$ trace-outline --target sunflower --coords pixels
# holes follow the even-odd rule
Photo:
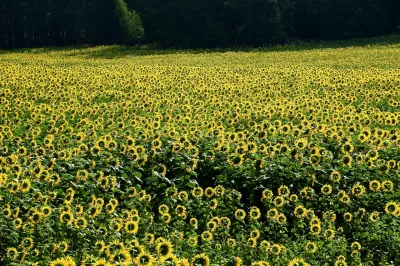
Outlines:
[[[339,201],[345,204],[349,204],[351,200],[350,201],[350,197],[346,194],[345,194],[341,197],[339,197]]]
[[[227,161],[229,165],[236,167],[242,165],[242,164],[244,160],[244,156],[241,154],[230,154],[228,157]]]
[[[171,219],[171,215],[168,213],[161,215],[161,218],[163,222],[167,224],[170,223]]]
[[[95,247],[98,252],[101,253],[105,250],[105,245],[104,241],[100,240],[99,240],[95,242]]]
[[[289,200],[293,203],[294,203],[298,201],[298,196],[296,194],[292,194],[291,196],[290,194]]]
[[[89,175],[88,171],[86,170],[78,170],[76,174],[76,179],[78,183],[81,181],[86,181]]]
[[[261,212],[260,212],[259,208],[255,207],[251,207],[249,211],[249,215],[250,219],[254,220],[258,220],[261,216]]]
[[[124,227],[125,231],[129,234],[136,234],[138,231],[138,223],[133,221],[129,221],[125,223]]]
[[[28,179],[24,179],[22,182],[22,183],[20,187],[21,192],[25,193],[29,192],[29,191],[31,187],[31,181]]]
[[[276,218],[277,222],[282,225],[286,224],[287,219],[285,215],[282,213],[280,213]]]
[[[216,191],[215,189],[211,187],[207,187],[204,192],[204,193],[207,198],[210,198],[216,195]]]
[[[322,186],[321,189],[321,193],[325,195],[330,195],[332,192],[332,187],[330,185],[326,184]]]
[[[241,266],[242,264],[242,259],[239,257],[235,257],[227,263],[226,266]]]
[[[358,164],[363,164],[366,160],[366,158],[364,154],[358,154],[355,159]]]
[[[262,198],[263,200],[267,200],[272,199],[273,195],[273,192],[269,189],[264,189],[266,190],[263,190],[262,194]]]
[[[307,139],[303,138],[301,139],[299,139],[295,141],[295,145],[297,149],[298,148],[300,150],[302,150],[306,148],[308,143]]]
[[[78,229],[82,230],[86,228],[87,224],[87,220],[83,217],[78,217],[80,218],[77,218],[74,222],[75,227]]]
[[[321,223],[320,219],[318,217],[314,216],[310,221],[309,224],[310,226],[315,225],[320,225]]]
[[[353,159],[352,158],[350,154],[345,154],[342,158],[342,160],[341,161],[343,166],[345,166],[350,167],[352,164]]]
[[[12,260],[16,260],[18,255],[18,252],[16,248],[8,248],[7,251],[7,257],[11,259]]]
[[[14,221],[15,228],[19,229],[20,228],[23,226],[23,222],[22,219],[18,218],[15,218]]]
[[[348,142],[347,142],[343,144],[341,148],[342,153],[346,154],[347,153],[352,153],[354,150],[354,148],[352,144]]]
[[[284,185],[281,185],[278,189],[278,195],[281,196],[286,197],[290,195],[290,191],[288,187]]]
[[[210,265],[210,261],[208,256],[203,253],[201,254],[195,255],[192,259],[192,264],[190,265],[197,266],[208,266]]]
[[[39,212],[41,211],[36,210],[35,209],[29,218],[32,223],[35,224],[39,223],[43,218],[44,217],[43,213]]]
[[[393,190],[393,182],[389,180],[386,180],[382,182],[381,189],[385,192],[392,192]]]
[[[298,205],[294,210],[294,215],[299,218],[305,217],[307,212],[307,211],[302,205]]]
[[[309,266],[311,265],[304,260],[306,259],[300,258],[296,258],[292,259],[289,263],[288,266],[296,266],[301,265],[305,266]]]
[[[227,228],[229,228],[231,225],[231,220],[227,217],[221,217],[220,223],[222,227]]]
[[[228,199],[232,200],[233,201],[239,202],[241,200],[242,196],[242,195],[239,191],[232,189],[228,194]]]
[[[147,196],[146,190],[141,190],[137,195],[138,200],[140,201],[144,201],[146,198],[146,194]]]
[[[331,172],[330,176],[330,180],[333,182],[338,182],[340,181],[342,177],[340,173],[338,171],[335,171]]]
[[[119,232],[121,230],[122,226],[122,222],[117,219],[112,219],[110,222],[110,228],[114,231]]]
[[[57,246],[60,251],[64,253],[67,251],[69,246],[68,245],[65,241],[61,241]]]
[[[279,255],[280,254],[282,249],[280,245],[278,244],[273,244],[270,248],[269,250],[272,254],[277,255]]]
[[[347,212],[346,211],[343,215],[343,219],[347,222],[351,222],[352,221],[352,217],[353,217],[351,213]]]
[[[311,197],[311,193],[313,193],[313,189],[309,187],[304,187],[300,192],[300,196],[305,199],[310,199]]]
[[[98,184],[101,188],[106,189],[108,188],[109,182],[109,178],[105,177],[100,177],[98,180]]]
[[[256,229],[254,231],[253,229],[250,233],[250,238],[257,239],[260,237],[260,231]]]
[[[364,195],[366,189],[365,188],[365,187],[359,184],[355,184],[354,186],[353,184],[352,191],[351,189],[353,195],[357,196],[355,197],[359,197],[363,195]]]
[[[260,243],[259,247],[263,250],[267,252],[268,252],[271,246],[270,242],[266,240],[262,240]]]
[[[191,218],[189,222],[192,227],[197,228],[198,224],[198,220],[195,218]]]
[[[310,227],[310,232],[314,235],[319,235],[321,231],[321,226],[319,224],[315,224]]]
[[[159,213],[163,215],[163,214],[167,214],[169,211],[169,207],[167,205],[163,204],[159,206],[158,209]]]
[[[156,172],[162,175],[166,175],[167,171],[167,169],[165,165],[163,164],[159,164],[155,166],[152,169],[152,175],[156,174],[154,173]]]
[[[374,192],[378,192],[381,188],[381,183],[377,180],[372,180],[374,181],[370,181],[369,186],[370,190]]]
[[[215,221],[212,220],[208,222],[207,225],[207,229],[211,231],[212,232],[217,229],[218,223]]]
[[[147,253],[142,253],[136,257],[135,262],[138,266],[149,266],[153,265],[154,258],[149,254]]]
[[[143,240],[149,244],[153,244],[155,239],[155,235],[151,233],[146,233],[143,239]]]
[[[178,196],[179,200],[180,200],[184,202],[188,200],[188,196],[189,197],[187,192],[186,191],[182,191],[178,193]]]
[[[358,242],[356,241],[351,244],[351,248],[353,251],[357,251],[361,250],[361,244]]]
[[[310,241],[306,243],[305,246],[306,251],[310,253],[315,253],[317,250],[317,244],[314,242]]]
[[[246,216],[246,212],[242,209],[237,209],[235,212],[235,218],[238,220],[244,220]]]
[[[335,236],[335,231],[331,229],[329,229],[325,231],[324,234],[325,238],[328,239],[333,239]]]
[[[278,217],[279,211],[275,208],[268,210],[267,213],[267,217],[270,219],[276,219]]]
[[[162,258],[169,257],[173,252],[173,248],[172,244],[168,241],[163,241],[159,243],[158,243],[156,247],[156,249],[158,256]]]
[[[379,220],[379,212],[375,211],[371,213],[369,217],[369,218],[371,222],[375,222]]]
[[[379,152],[375,150],[370,150],[366,155],[367,158],[372,161],[376,161],[377,160],[379,156]]]
[[[213,234],[209,231],[204,231],[201,235],[202,240],[205,241],[211,241],[213,238]]]
[[[202,188],[201,187],[197,187],[193,189],[192,192],[192,196],[196,198],[201,198],[203,196],[203,192],[204,193]]]
[[[283,197],[281,196],[277,196],[273,201],[273,202],[275,206],[276,207],[278,208],[283,206],[285,203],[285,201]]]
[[[389,202],[385,205],[385,212],[389,215],[395,215],[396,217],[396,213],[397,214],[400,207],[399,206],[396,202],[391,201]]]
[[[251,248],[255,248],[257,244],[257,239],[253,238],[249,238],[247,241],[247,246]]]
[[[97,145],[93,146],[91,149],[91,153],[96,156],[97,154],[98,156],[101,152],[101,147]],[[65,157],[65,155],[63,155],[59,154],[59,156],[61,159]]]
[[[210,202],[210,208],[212,209],[216,209],[218,205],[218,200],[216,199],[212,199]]]
[[[232,238],[228,238],[227,241],[227,246],[232,248],[236,246],[237,244],[236,240]]]
[[[93,206],[89,208],[88,211],[88,216],[91,218],[93,218],[97,216],[101,213],[101,209],[96,206]]]
[[[110,264],[104,259],[98,259],[94,262],[93,266],[111,266],[111,264]]]
[[[139,256],[145,253],[145,248],[143,246],[138,243],[134,244],[131,244],[130,248],[128,250],[130,255],[132,259],[132,260],[136,260]]]
[[[191,236],[189,237],[188,237],[187,241],[190,246],[192,247],[196,247],[198,244],[198,240],[196,236]]]
[[[66,266],[68,265],[66,260],[63,258],[59,258],[50,262],[50,266]]]
[[[27,237],[23,239],[22,242],[22,246],[27,249],[32,249],[34,245],[34,242],[32,238],[28,237]]]

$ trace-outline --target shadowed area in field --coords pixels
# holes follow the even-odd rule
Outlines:
[[[171,54],[202,54],[215,53],[238,52],[292,52],[305,51],[309,50],[332,49],[365,47],[366,48],[383,49],[394,46],[400,48],[400,35],[391,35],[389,36],[379,37],[367,39],[355,39],[336,41],[313,41],[307,42],[301,41],[285,45],[269,46],[255,48],[251,47],[237,47],[229,48],[207,49],[160,49],[154,46],[149,45],[135,46],[121,46],[117,45],[109,46],[93,46],[95,47],[86,46],[66,47],[60,48],[56,47],[42,48],[35,48],[21,49],[10,51],[4,50],[0,50],[0,54],[15,53],[43,54],[56,53],[60,55],[102,59],[111,59],[138,56],[168,55]]]

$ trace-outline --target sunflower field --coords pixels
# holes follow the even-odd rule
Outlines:
[[[0,58],[0,265],[98,266],[125,265],[147,266],[160,265],[227,266],[231,265],[290,266],[400,265],[400,59],[400,45],[294,51],[270,51],[195,53],[185,52],[138,55],[120,52],[117,47],[102,47],[70,50],[30,50],[1,53]]]

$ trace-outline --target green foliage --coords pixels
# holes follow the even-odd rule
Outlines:
[[[124,44],[133,44],[142,39],[144,35],[144,29],[140,18],[138,14],[133,10],[129,10],[124,0],[116,0],[115,14],[118,20],[119,25],[121,32],[120,38]]]

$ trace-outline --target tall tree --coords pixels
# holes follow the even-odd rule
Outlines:
[[[116,0],[115,14],[118,19],[120,29],[121,33],[121,40],[126,44],[133,44],[138,41],[142,39],[144,35],[144,31],[141,20],[138,14],[134,11],[128,9],[127,5],[124,0]]]

